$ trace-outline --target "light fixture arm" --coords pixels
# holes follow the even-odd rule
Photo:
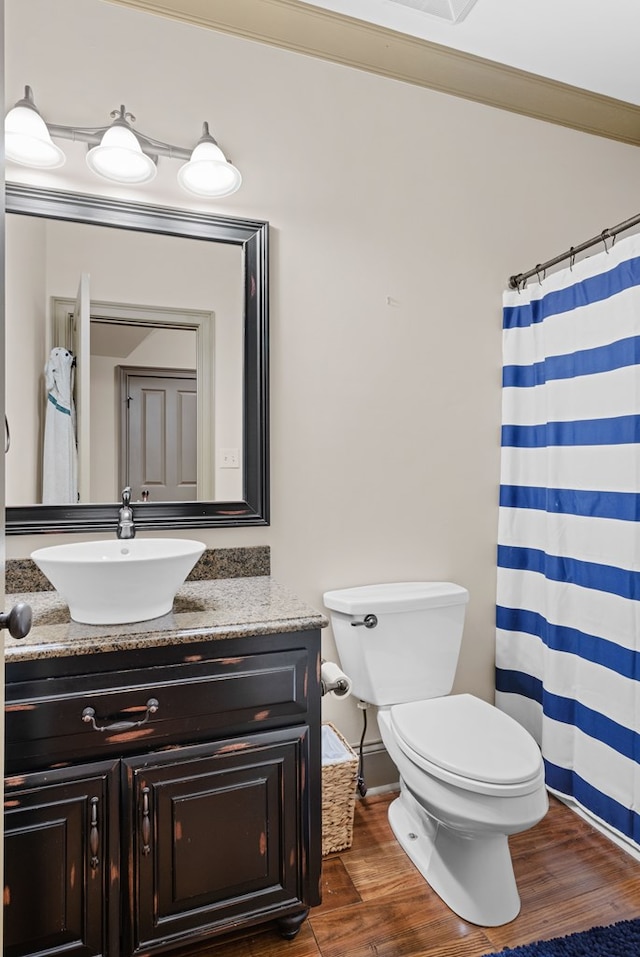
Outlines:
[[[97,145],[111,125],[121,125],[132,129],[141,146],[142,150],[155,160],[159,156],[186,160],[190,159],[193,149],[181,147],[157,140],[131,127],[129,120],[135,122],[135,115],[125,111],[125,106],[121,105],[120,109],[112,111],[111,116],[115,118],[114,123],[100,127],[77,127],[48,123],[47,125],[51,136],[57,138]],[[211,142],[217,146],[218,144],[214,137],[210,134],[208,122],[204,121],[201,138],[198,142]],[[25,99],[19,103],[35,109],[31,93],[31,102],[27,100],[26,91],[32,92],[28,86],[25,91]]]
[[[16,102],[15,107],[22,107],[29,108],[33,110],[39,114],[34,99],[32,89],[29,85],[26,85],[24,97],[20,100]]]

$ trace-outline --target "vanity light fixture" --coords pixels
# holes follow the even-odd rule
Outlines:
[[[131,125],[136,118],[122,106],[111,113],[113,122],[107,127],[85,128],[46,124],[35,105],[31,87],[25,86],[25,96],[8,113],[5,120],[5,153],[8,160],[33,168],[52,169],[61,166],[65,161],[64,153],[53,142],[51,137],[86,142],[89,146],[86,159],[89,167],[96,174],[110,181],[126,184],[137,184],[151,181],[156,174],[158,157],[162,156],[186,161],[178,171],[178,182],[183,189],[198,196],[214,198],[226,196],[236,191],[242,183],[241,174],[228,160],[209,131],[208,124],[204,123],[201,138],[192,150],[161,142],[134,130]]]

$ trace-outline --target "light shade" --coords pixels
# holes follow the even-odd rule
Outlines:
[[[65,156],[61,149],[53,143],[46,125],[35,106],[30,87],[25,87],[25,98],[20,101],[10,110],[5,119],[5,152],[7,159],[19,164],[35,168],[56,168],[65,164]]]
[[[187,191],[196,195],[206,197],[222,197],[234,192],[241,186],[242,178],[237,168],[227,161],[222,151],[208,131],[206,122],[203,127],[203,135],[194,149],[189,161],[180,168],[177,175],[180,186]]]
[[[155,162],[143,152],[135,135],[125,122],[118,120],[104,133],[101,143],[88,151],[86,159],[89,168],[98,175],[111,181],[133,184],[148,182],[155,177],[157,171]]]

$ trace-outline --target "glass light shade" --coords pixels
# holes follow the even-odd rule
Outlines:
[[[210,197],[220,197],[228,195],[234,192],[240,187],[242,180],[240,172],[226,160],[222,151],[214,142],[206,141],[199,143],[194,149],[189,161],[181,167],[178,173],[178,182],[183,189],[199,196]]]
[[[156,165],[150,157],[143,153],[135,134],[127,127],[116,122],[104,133],[101,143],[88,151],[86,159],[89,168],[98,175],[115,182],[136,184],[151,181],[156,175]]]
[[[52,141],[45,122],[35,109],[25,106],[15,106],[7,115],[5,122],[5,154],[8,159],[21,165],[36,168],[56,168],[65,164],[65,154]]]

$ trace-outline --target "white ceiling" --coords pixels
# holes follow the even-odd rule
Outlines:
[[[477,0],[464,19],[455,24],[405,5],[397,0],[304,0],[304,2],[381,26],[614,98],[640,105],[640,0]]]

